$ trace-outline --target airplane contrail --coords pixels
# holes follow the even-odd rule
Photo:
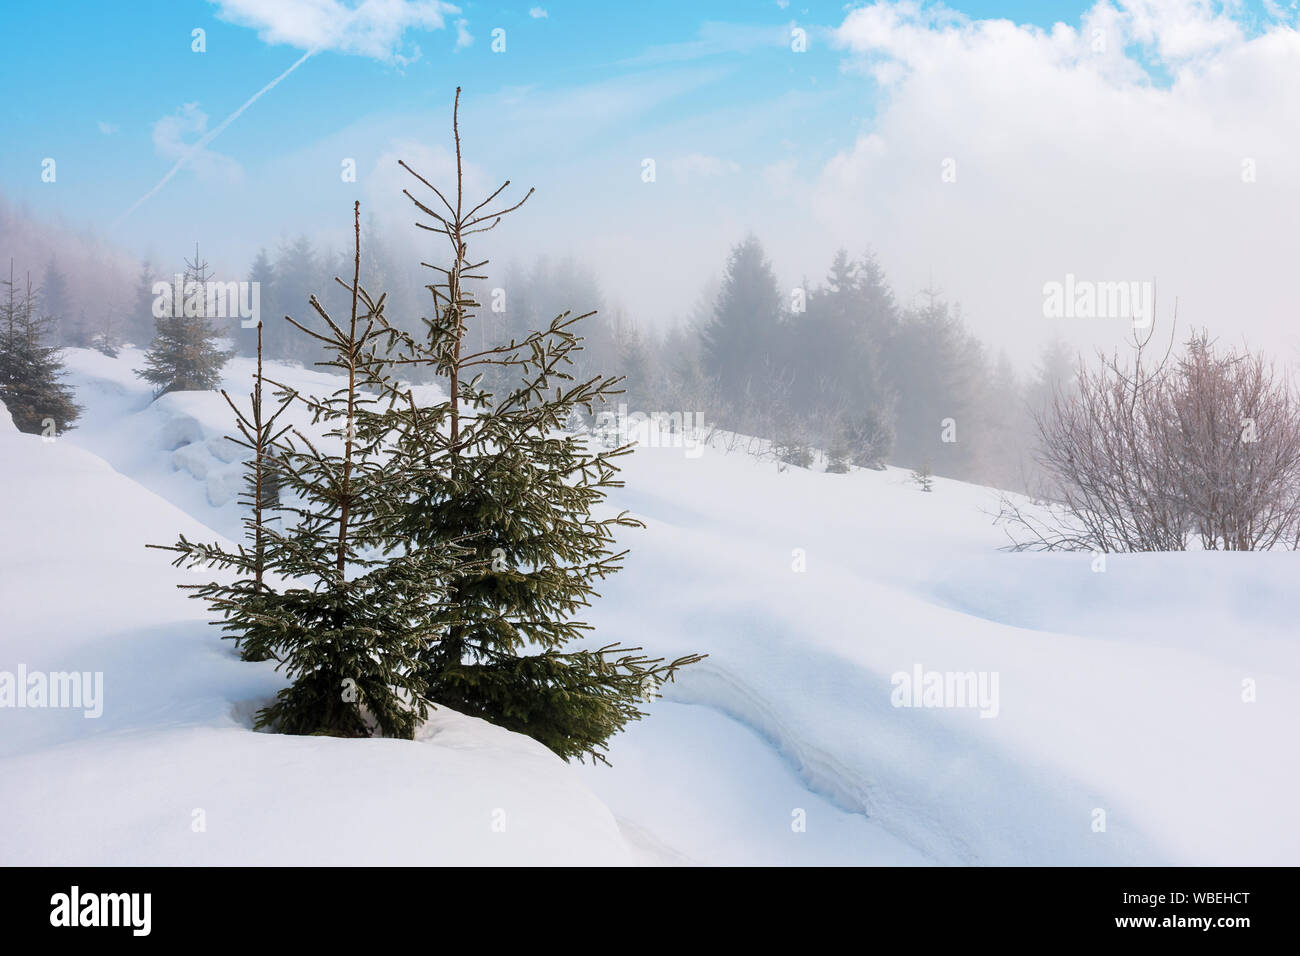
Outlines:
[[[200,151],[204,148],[258,99],[278,84],[317,51],[313,49],[308,51],[288,68],[258,91],[216,127],[208,132],[189,148],[159,182],[133,204],[113,222],[114,228],[137,208],[160,191],[177,172]]]

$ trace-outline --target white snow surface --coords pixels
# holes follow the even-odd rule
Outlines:
[[[6,548],[0,559],[0,671],[103,671],[105,708],[97,720],[69,710],[0,709],[0,863],[163,863],[1166,864],[1298,864],[1300,824],[1295,821],[1300,674],[1294,619],[1300,556],[1293,553],[1110,555],[1099,573],[1091,555],[1009,554],[992,519],[997,492],[939,478],[925,494],[898,468],[836,475],[777,466],[719,448],[638,447],[608,507],[633,512],[648,525],[622,534],[632,554],[588,614],[597,641],[641,646],[656,656],[708,652],[610,746],[611,767],[563,763],[530,739],[440,708],[415,741],[298,738],[251,731],[251,714],[284,684],[272,664],[243,664],[176,584],[198,580],[143,544],[238,536],[239,449],[224,440],[233,417],[219,393],[183,393],[152,401],[134,349],[116,358],[72,349],[68,376],[86,410],[78,428],[51,442],[14,432],[0,414],[0,469]],[[894,707],[891,677],[917,669],[997,675],[997,716],[984,719],[975,708]],[[305,390],[335,387],[333,376],[272,363],[267,373]],[[237,402],[250,391],[251,360],[232,360],[223,383]]]
[[[251,714],[284,685],[273,664],[243,664],[208,625],[203,606],[178,592],[175,584],[197,580],[143,545],[172,542],[178,532],[213,541],[211,530],[68,440],[0,433],[0,485],[4,490],[6,543],[0,565],[5,618],[0,646],[0,671],[103,673],[103,715],[87,718],[81,709],[0,708],[0,863],[45,865],[244,864],[626,864],[642,857],[626,843],[611,813],[562,762],[537,742],[443,708],[431,717],[415,742],[285,736],[251,731]]]

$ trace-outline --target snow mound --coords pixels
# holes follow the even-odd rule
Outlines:
[[[26,489],[6,505],[13,540],[39,542],[0,566],[15,621],[0,644],[0,661],[101,661],[115,673],[102,721],[0,713],[18,735],[0,736],[0,759],[46,760],[55,742],[112,785],[113,804],[96,817],[113,839],[182,826],[135,859],[192,859],[188,817],[193,808],[217,806],[208,833],[259,827],[257,840],[236,837],[204,860],[304,862],[334,853],[341,859],[499,860],[513,837],[493,843],[477,827],[500,808],[515,836],[517,798],[495,766],[536,770],[538,802],[573,801],[550,811],[592,858],[629,853],[617,830],[634,842],[633,857],[667,862],[1293,865],[1300,861],[1300,830],[1292,812],[1300,766],[1289,758],[1300,717],[1300,656],[1295,653],[1294,596],[1300,553],[1111,555],[1100,571],[1089,555],[1007,554],[993,521],[997,492],[940,478],[923,494],[900,468],[832,475],[758,461],[739,451],[647,441],[623,461],[626,486],[611,493],[606,514],[628,509],[648,526],[619,532],[630,557],[587,614],[595,642],[642,646],[652,657],[707,652],[609,750],[614,769],[558,766],[527,741],[441,711],[419,742],[297,740],[247,732],[247,716],[283,684],[271,669],[237,662],[171,586],[189,577],[140,544],[241,533],[239,450],[223,446],[232,415],[218,392],[153,397],[132,372],[143,360],[129,349],[118,360],[71,349],[70,377],[86,410],[78,428],[52,443],[9,434],[26,462],[4,480]],[[70,826],[90,806],[68,782],[74,772],[52,763],[22,767],[28,782],[0,766],[0,803],[40,826],[42,799]],[[920,671],[997,677],[996,716],[967,707],[896,707],[896,679]],[[415,811],[389,808],[348,775],[376,780],[449,821],[438,843],[423,829],[412,846],[369,816]],[[338,380],[312,370],[272,363],[269,375],[303,391],[333,390]],[[307,848],[298,818],[312,788],[338,788],[302,822],[349,845]],[[222,384],[238,402],[248,394],[253,362],[233,360]],[[542,859],[560,851],[537,826],[511,859]],[[116,720],[123,733],[104,758],[87,734]],[[111,754],[133,761],[158,794],[117,774]],[[272,799],[268,812],[293,837],[284,843],[257,813],[256,800]],[[466,788],[443,792],[461,757],[473,765]],[[362,852],[353,845],[356,831],[394,846]],[[72,859],[72,841],[48,835]],[[79,829],[92,847],[108,838]],[[23,859],[40,859],[27,836]]]
[[[212,541],[211,530],[63,437],[49,443],[8,430],[0,434],[0,488],[4,489],[6,539],[23,544],[0,551],[0,603],[7,616],[0,645],[0,686],[22,674],[54,686],[54,675],[78,673],[76,706],[0,707],[0,865],[624,864],[642,859],[623,839],[614,816],[558,757],[531,740],[443,708],[435,711],[415,741],[292,737],[251,731],[248,717],[285,685],[272,664],[242,663],[206,620],[206,610],[175,588],[197,579],[145,544],[173,542],[177,534]]]
[[[235,537],[243,532],[239,497],[244,488],[244,459],[248,451],[226,437],[237,435],[233,412],[220,392],[224,390],[237,405],[248,410],[256,366],[255,359],[235,357],[224,367],[218,390],[203,392],[174,392],[155,398],[149,385],[134,374],[145,363],[142,350],[126,347],[116,359],[88,349],[66,349],[67,378],[86,407],[77,429],[69,433],[69,439],[106,460],[115,468],[224,535]],[[291,363],[269,361],[264,364],[264,376],[309,394],[326,395],[339,387],[338,377]],[[294,406],[278,420],[318,440],[322,430],[301,407]],[[416,388],[422,401],[437,401],[444,392],[435,384]],[[264,396],[268,406],[274,403],[270,384]]]
[[[861,814],[932,862],[951,864],[1100,864],[1293,865],[1300,860],[1300,834],[1291,805],[1300,777],[1291,738],[1300,721],[1300,657],[1295,650],[1294,599],[1300,553],[1109,555],[1104,570],[1095,570],[1092,555],[1011,554],[1000,550],[1006,539],[991,523],[997,492],[940,478],[922,494],[899,468],[831,475],[759,462],[741,453],[642,447],[625,460],[626,487],[612,494],[612,508],[627,508],[648,526],[620,533],[620,544],[631,549],[625,571],[609,580],[589,616],[598,634],[666,657],[697,650],[711,655],[663,690],[668,701],[726,715],[766,742],[807,789],[838,809]],[[896,678],[921,672],[997,677],[998,707],[987,719],[971,706],[897,707]],[[706,823],[686,834],[666,815],[664,789],[621,790],[592,775],[593,786],[624,816],[648,831],[671,834],[681,850],[711,842]],[[653,716],[629,745],[611,747],[614,764],[652,760]],[[865,842],[840,862],[876,860],[879,845]],[[789,829],[789,809],[762,824],[772,835]],[[695,733],[692,749],[717,754]]]

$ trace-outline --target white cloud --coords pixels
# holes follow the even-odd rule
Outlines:
[[[1263,6],[1268,17],[1280,23],[1289,23],[1293,24],[1300,23],[1300,0],[1289,0],[1289,3],[1284,0],[1263,0]]]
[[[1219,6],[1193,0],[1131,0],[1097,4],[1075,25],[1043,29],[1004,21],[980,21],[906,0],[849,12],[835,37],[854,65],[878,81],[879,109],[869,130],[827,162],[808,187],[807,200],[826,235],[852,247],[874,242],[905,297],[931,280],[963,303],[973,326],[1013,347],[1019,338],[1038,343],[1048,333],[1041,312],[1041,285],[1068,273],[1100,279],[1156,279],[1164,316],[1178,296],[1180,325],[1204,324],[1235,339],[1247,334],[1288,351],[1300,345],[1280,282],[1294,270],[1293,210],[1300,206],[1300,125],[1280,118],[1300,116],[1300,88],[1294,83],[1300,32],[1274,23],[1251,36]],[[1077,326],[1066,334],[1113,339],[1122,329]],[[1255,163],[1257,182],[1243,182],[1243,162]],[[956,182],[942,180],[945,160],[952,160]]]
[[[120,131],[120,127],[116,124],[106,122],[101,120],[97,122],[97,126],[100,133],[104,135],[114,135]]]
[[[458,19],[455,24],[457,32],[456,40],[454,49],[459,50],[472,45],[474,39],[468,30],[468,21],[464,19]]]
[[[203,140],[208,133],[208,115],[195,103],[186,103],[174,113],[161,118],[153,125],[152,138],[156,152],[162,157],[177,163],[183,161],[202,179],[216,179],[237,183],[242,175],[242,168],[234,159],[206,148]]]
[[[548,12],[543,8],[539,6],[536,6],[529,9],[529,16],[534,19],[544,19],[548,17]]]
[[[262,0],[208,0],[217,6],[217,16],[227,21],[256,29],[260,39],[269,44],[287,44],[306,51],[332,51],[369,57],[386,62],[408,63],[419,57],[419,46],[404,47],[404,35],[411,30],[430,31],[444,29],[446,15],[458,13],[460,8],[437,0],[364,0],[350,5],[339,0],[279,0],[273,3]]]
[[[1240,42],[1242,35],[1237,24],[1227,12],[1217,9],[1220,5],[1209,0],[1126,0],[1122,4],[1127,15],[1129,33],[1135,41],[1156,47],[1160,57],[1167,62],[1174,62],[1210,53],[1229,44]]]

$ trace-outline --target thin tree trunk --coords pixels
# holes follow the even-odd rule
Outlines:
[[[460,283],[465,248],[461,233],[462,223],[463,181],[462,156],[458,125],[459,98],[461,90],[457,86],[453,114],[453,128],[456,152],[457,174],[457,198],[453,236],[455,259],[449,278],[450,307],[455,320],[453,360],[450,376],[451,424],[450,428],[451,450],[455,455],[459,436],[459,371],[463,328]]]
[[[257,369],[253,407],[254,428],[257,439],[255,471],[255,490],[254,509],[255,531],[255,585],[258,592],[263,590],[264,557],[265,551],[263,533],[263,480],[265,435],[262,423],[263,345],[263,335],[262,324],[259,318],[257,329]]]
[[[349,341],[347,425],[346,432],[336,565],[340,585],[344,579],[348,521],[351,490],[350,481],[354,436],[354,417],[356,390],[355,377],[357,357],[356,338],[360,253],[359,200],[354,205],[354,223],[355,247]]]

